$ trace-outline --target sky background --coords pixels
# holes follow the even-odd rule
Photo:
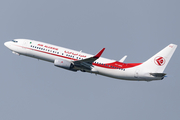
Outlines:
[[[76,50],[85,52],[91,54],[95,54],[104,47],[106,48],[102,56],[108,58],[116,60],[121,59],[124,55],[128,55],[126,62],[144,62],[169,44],[172,43],[180,45],[180,0],[88,0],[48,0],[0,0],[0,52],[1,56],[0,69],[0,119],[3,120],[121,120],[178,120],[180,117],[180,94],[179,63],[180,59],[179,55],[180,51],[178,47],[164,72],[169,76],[161,81],[143,82],[119,80],[98,75],[79,72],[73,72],[58,68],[51,63],[23,56],[18,56],[11,53],[11,51],[4,46],[4,42],[17,38],[23,38],[41,41]]]

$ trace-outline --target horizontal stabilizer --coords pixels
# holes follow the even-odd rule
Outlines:
[[[165,73],[150,73],[150,75],[157,77],[163,77],[167,74]]]

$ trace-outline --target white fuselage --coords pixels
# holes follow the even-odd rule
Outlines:
[[[10,41],[5,43],[5,46],[9,48],[9,49],[13,51],[13,53],[27,56],[43,60],[54,63],[55,60],[59,58],[69,61],[73,61],[86,59],[91,57],[94,55],[92,55],[78,51],[73,50],[57,46],[42,42],[32,40],[22,39],[15,39],[14,41]],[[93,68],[90,70],[85,69],[80,67],[76,67],[73,69],[92,73],[99,74],[110,77],[120,79],[142,81],[144,81],[159,80],[163,78],[159,77],[155,77],[147,73],[151,71],[147,71],[143,72],[139,67],[143,64],[141,63],[130,63],[128,64],[100,57],[100,58],[93,62]]]

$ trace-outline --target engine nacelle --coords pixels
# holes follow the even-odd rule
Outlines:
[[[55,59],[54,64],[55,66],[59,67],[70,70],[74,71],[78,71],[72,68],[75,66],[70,62],[66,60],[58,58],[59,59]]]

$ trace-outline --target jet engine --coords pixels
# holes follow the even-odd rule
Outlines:
[[[78,71],[72,68],[74,68],[73,62],[72,64],[70,61],[68,61],[63,59],[57,58],[59,59],[55,59],[54,64],[56,67],[60,67],[65,69],[73,71]]]

